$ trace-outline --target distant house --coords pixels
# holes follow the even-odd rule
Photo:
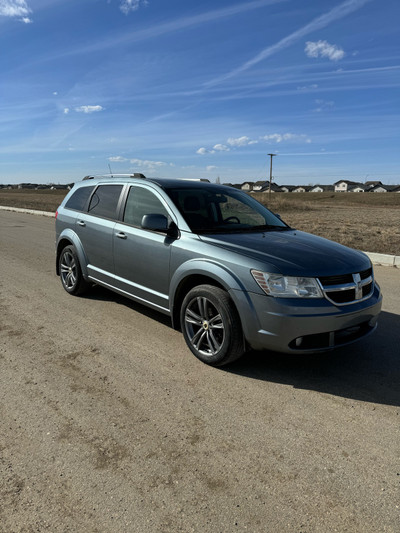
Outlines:
[[[241,189],[245,191],[249,191],[253,190],[254,184],[254,182],[245,182],[241,185]]]
[[[254,183],[253,187],[253,191],[261,191],[265,186],[269,182],[263,181],[258,181]]]
[[[53,190],[70,190],[71,187],[68,185],[51,185],[50,189]]]
[[[333,192],[334,190],[334,186],[330,185],[316,185],[309,188],[308,192]]]
[[[366,189],[369,189],[374,187],[378,185],[382,185],[382,182],[380,181],[366,181],[365,184]]]
[[[400,193],[400,185],[396,185],[398,186],[394,186],[391,190],[390,192],[393,192]]]
[[[22,184],[18,184],[18,189],[36,189],[38,186],[38,184],[28,183],[20,183]]]
[[[368,187],[365,186],[367,185],[360,184],[359,185],[353,186],[349,186],[347,192],[361,193],[366,191],[367,189],[368,191]]]
[[[350,187],[351,188],[355,188],[357,186],[362,186],[363,184],[359,182],[357,182],[346,180],[341,180],[334,183],[334,192],[348,192]]]
[[[269,181],[265,181],[264,180],[262,188],[257,190],[254,187],[253,192],[269,192]],[[271,192],[282,192],[281,189],[281,188],[277,183],[273,182],[271,184]]]
[[[292,185],[285,185],[281,186],[281,191],[285,193],[288,193],[294,191],[292,190],[296,188],[296,186]]]
[[[304,193],[309,191],[311,187],[307,186],[297,186],[299,187],[295,187],[291,192],[296,193]]]
[[[368,189],[368,192],[378,193],[382,193],[391,192],[393,188],[394,187],[390,186],[381,184],[380,185],[376,185]]]

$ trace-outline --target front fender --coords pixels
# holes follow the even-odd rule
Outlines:
[[[72,229],[68,228],[62,231],[57,241],[56,249],[57,259],[56,267],[57,269],[57,274],[59,274],[59,270],[58,263],[61,252],[67,242],[73,245],[78,256],[79,261],[82,273],[85,280],[88,280],[87,259],[81,242],[79,238],[75,232]]]
[[[228,292],[239,314],[244,332],[246,337],[249,322],[258,323],[257,315],[247,290],[240,278],[225,266],[210,259],[203,258],[190,260],[182,264],[174,273],[171,279],[169,296],[171,313],[174,326],[175,328],[179,314],[176,306],[180,306],[185,294],[194,286],[191,282],[191,279],[202,278],[209,278]],[[184,294],[182,294],[181,287],[185,287]]]

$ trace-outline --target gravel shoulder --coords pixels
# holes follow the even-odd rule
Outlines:
[[[222,532],[241,531],[264,532],[398,532],[399,516],[400,361],[397,353],[400,340],[400,269],[377,267],[376,274],[385,294],[384,307],[378,331],[362,343],[319,357],[293,357],[270,353],[252,353],[227,369],[214,369],[200,363],[188,352],[181,334],[171,329],[168,319],[98,287],[83,298],[73,298],[63,291],[54,271],[54,222],[48,218],[0,211],[0,484],[0,533],[47,531],[54,533],[83,531],[98,532]]]

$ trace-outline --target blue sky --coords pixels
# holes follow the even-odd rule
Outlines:
[[[141,172],[148,176],[206,178],[235,183],[269,178],[269,153],[275,153],[273,175],[278,184],[324,184],[343,179],[362,181],[378,179],[389,184],[400,184],[400,112],[399,97],[400,75],[400,1],[391,0],[128,0],[0,0],[0,183],[77,181],[89,173],[107,173],[109,164],[114,173]]]

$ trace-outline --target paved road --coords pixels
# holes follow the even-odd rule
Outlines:
[[[399,532],[400,446],[400,269],[376,268],[376,273],[386,297],[377,334],[358,345],[323,356],[301,357],[252,353],[228,369],[214,369],[200,363],[189,353],[180,334],[172,330],[166,318],[97,287],[85,298],[69,297],[54,274],[53,220],[42,217],[5,212],[0,215],[0,532],[5,532],[235,532]]]

